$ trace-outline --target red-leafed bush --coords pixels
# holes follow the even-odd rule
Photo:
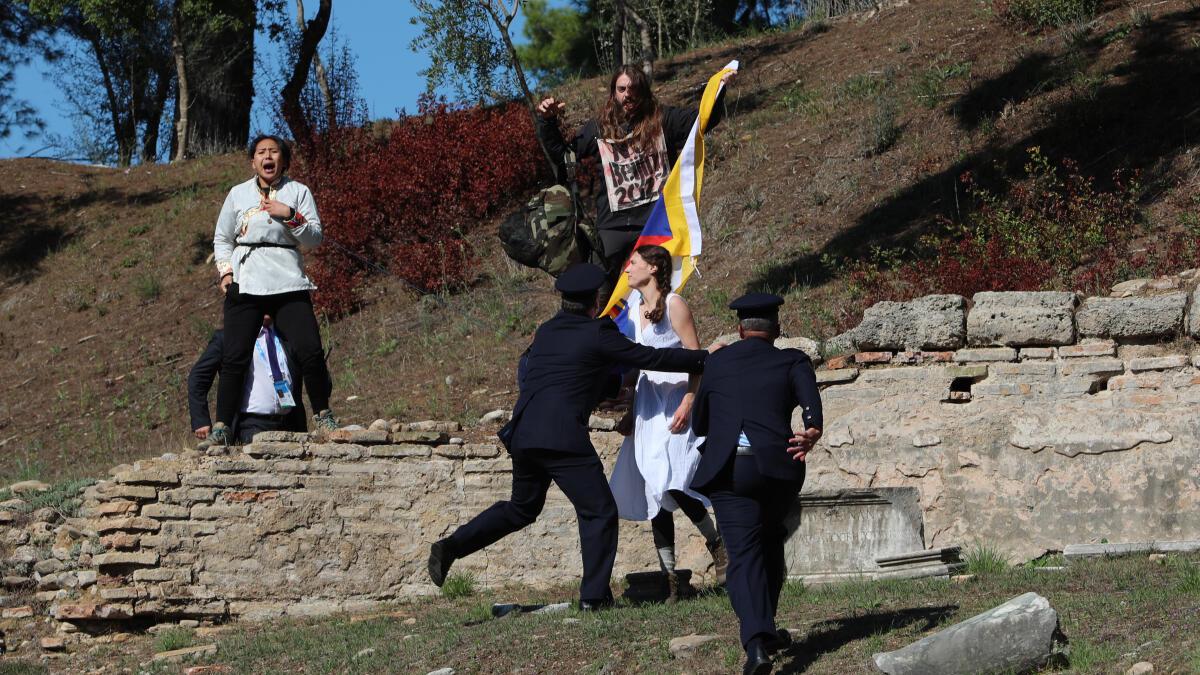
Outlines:
[[[869,259],[852,263],[846,271],[851,291],[863,308],[884,299],[904,300],[932,293],[949,293],[970,296],[977,292],[1065,288],[1093,293],[1107,288],[1117,277],[1133,272],[1162,273],[1167,265],[1180,264],[1200,254],[1197,248],[1169,238],[1157,238],[1144,252],[1130,253],[1130,243],[1142,233],[1137,202],[1140,190],[1136,174],[1115,173],[1111,191],[1097,190],[1091,177],[1083,175],[1075,163],[1067,159],[1057,168],[1035,147],[1030,149],[1023,179],[1002,195],[982,187],[970,171],[960,177],[971,199],[968,215],[962,223],[946,222],[944,233],[924,238],[916,251],[876,250]]]
[[[367,128],[338,129],[312,143],[297,177],[314,191],[327,237],[326,244],[315,250],[308,271],[319,288],[315,298],[322,311],[333,316],[346,313],[356,306],[362,281],[380,265],[424,292],[452,288],[468,279],[472,256],[463,236],[477,221],[516,201],[537,182],[545,165],[527,109],[516,103],[490,109],[468,108],[423,99],[417,114],[397,120],[384,135]]]

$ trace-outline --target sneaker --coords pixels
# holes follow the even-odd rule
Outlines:
[[[339,422],[330,409],[324,409],[313,416],[314,424],[317,430],[333,431],[339,428]]]
[[[218,422],[213,425],[208,437],[209,447],[219,446],[224,447],[231,445],[231,436],[230,431],[223,422]]]
[[[718,585],[724,585],[726,582],[726,575],[728,564],[728,558],[722,539],[718,538],[712,542],[706,543],[706,547],[713,559],[714,571]]]

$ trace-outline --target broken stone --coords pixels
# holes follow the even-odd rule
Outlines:
[[[0,615],[3,619],[15,619],[28,618],[33,616],[33,607],[26,605],[17,607],[9,608],[4,609]]]
[[[1125,675],[1151,675],[1156,671],[1152,663],[1143,661],[1134,664],[1125,671]]]
[[[865,351],[943,350],[959,349],[964,343],[966,337],[965,320],[965,298],[957,295],[930,295],[907,302],[880,302],[864,311],[863,320],[854,330],[854,339],[857,349]]]
[[[974,305],[967,318],[967,343],[974,346],[1068,345],[1075,341],[1074,309],[1076,302],[1076,294],[1068,292],[979,292],[973,296]]]
[[[512,415],[512,411],[502,409],[498,409],[487,413],[482,416],[479,421],[479,425],[494,424],[503,424],[511,420]]]
[[[217,644],[208,644],[156,653],[152,659],[152,662],[170,663],[178,663],[184,660],[206,656],[211,656],[217,653]]]
[[[1119,339],[1132,339],[1176,336],[1183,329],[1184,309],[1188,301],[1188,294],[1184,291],[1149,297],[1130,297],[1124,298],[1090,297],[1085,300],[1075,315],[1080,335],[1086,337],[1101,337]]]
[[[701,635],[694,634],[685,636],[672,638],[669,643],[669,650],[673,658],[678,659],[687,659],[693,657],[697,649],[701,646],[720,638],[720,636],[714,635]]]
[[[58,637],[44,637],[39,642],[40,646],[43,651],[54,652],[58,652],[65,651],[65,642],[64,638]]]
[[[961,560],[961,546],[952,546],[885,556],[874,559],[880,570],[876,575],[877,578],[917,578],[933,576],[940,577],[947,577],[967,567]]]
[[[932,673],[1025,672],[1039,667],[1051,656],[1058,624],[1057,614],[1046,598],[1031,592],[1014,598],[1003,604],[897,650],[875,654],[873,660],[879,670],[890,675],[914,675]]]
[[[37,492],[44,492],[49,490],[51,486],[43,482],[35,480],[28,480],[15,483],[9,486],[9,491],[14,494],[25,494]]]

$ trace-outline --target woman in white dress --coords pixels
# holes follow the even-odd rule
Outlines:
[[[699,462],[698,440],[691,430],[690,413],[700,376],[677,373],[636,371],[629,374],[627,382],[636,379],[634,399],[617,429],[626,436],[610,481],[620,517],[630,520],[650,520],[660,565],[667,575],[670,591],[668,602],[678,600],[678,582],[675,571],[674,509],[681,508],[706,539],[718,579],[722,582],[727,559],[716,527],[707,509],[708,501],[688,487]],[[632,289],[628,313],[634,324],[637,343],[658,348],[669,347],[700,348],[692,314],[683,298],[671,292],[672,258],[663,246],[649,245],[636,248],[625,271]]]

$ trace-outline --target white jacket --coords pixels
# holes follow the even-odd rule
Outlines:
[[[271,188],[271,197],[295,209],[296,217],[290,222],[271,216],[259,208],[261,196],[256,177],[233,187],[228,194],[217,220],[214,236],[214,256],[219,276],[232,271],[234,281],[239,284],[239,292],[252,295],[270,295],[317,288],[304,273],[303,256],[299,247],[311,249],[319,245],[323,238],[320,221],[312,194],[306,186],[285,176]],[[252,247],[247,245],[258,243],[277,244],[296,248],[266,247]]]

